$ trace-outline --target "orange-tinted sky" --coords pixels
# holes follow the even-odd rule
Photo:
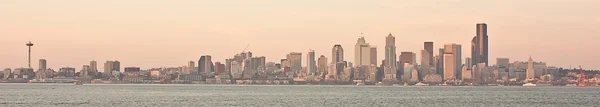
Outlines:
[[[333,44],[341,44],[345,51],[345,60],[353,62],[354,45],[358,37],[365,36],[367,42],[378,47],[379,60],[383,60],[385,36],[390,32],[396,37],[397,53],[404,51],[420,52],[424,41],[434,41],[436,50],[446,43],[458,43],[463,45],[463,58],[470,56],[470,40],[475,34],[475,25],[479,22],[487,22],[489,34],[490,63],[495,64],[496,57],[508,57],[512,61],[526,61],[530,54],[537,61],[544,61],[551,65],[562,67],[581,64],[585,68],[600,69],[599,57],[600,1],[598,0],[421,0],[303,0],[295,1],[279,0],[100,0],[1,0],[0,5],[0,68],[13,68],[27,66],[27,50],[25,43],[31,40],[34,44],[32,59],[34,69],[38,66],[38,59],[43,58],[48,60],[48,66],[56,70],[60,67],[70,66],[79,69],[91,60],[98,60],[100,68],[106,60],[120,60],[123,67],[138,66],[144,68],[157,67],[180,66],[191,60],[197,61],[200,55],[211,54],[213,62],[222,61],[240,52],[249,44],[248,50],[259,56],[266,56],[268,61],[278,61],[290,52],[303,52],[303,66],[308,49],[314,49],[318,55],[325,55],[330,58]]]

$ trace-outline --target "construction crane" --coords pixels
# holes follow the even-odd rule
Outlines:
[[[249,44],[247,44],[247,46],[243,49],[241,53],[247,52],[246,51],[249,46]]]
[[[588,80],[586,75],[584,73],[582,69],[581,65],[579,65],[580,71],[580,75],[578,81],[578,86],[583,87],[587,86],[587,84]]]

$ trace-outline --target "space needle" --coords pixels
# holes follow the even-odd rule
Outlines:
[[[28,67],[31,68],[31,47],[35,44],[31,43],[31,40],[30,42],[25,45],[28,46],[29,50],[28,48]]]

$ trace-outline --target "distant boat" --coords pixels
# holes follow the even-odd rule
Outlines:
[[[576,84],[568,84],[565,86],[570,87],[574,87],[578,85]]]
[[[536,84],[528,83],[522,85],[525,87],[536,87]]]
[[[391,86],[401,86],[398,84],[394,84]]]
[[[417,86],[429,86],[429,84],[425,84],[421,82],[418,83],[414,85]]]

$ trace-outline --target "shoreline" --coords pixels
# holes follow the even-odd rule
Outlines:
[[[526,87],[524,86],[513,85],[509,86],[499,86],[481,85],[477,86],[465,85],[455,85],[457,86],[449,85],[446,86],[442,85],[431,85],[427,86],[409,85],[405,86],[403,85],[359,85],[361,86],[346,84],[341,84],[337,85],[333,84],[278,84],[280,85],[272,84],[134,84],[112,83],[102,83],[90,84],[88,83],[83,85],[170,85],[191,86],[344,86],[365,87]],[[0,85],[5,84],[11,84],[30,85],[75,85],[72,83],[0,83]],[[535,86],[538,87],[580,87],[578,86]],[[600,89],[600,86],[584,86],[587,87],[599,87]]]

